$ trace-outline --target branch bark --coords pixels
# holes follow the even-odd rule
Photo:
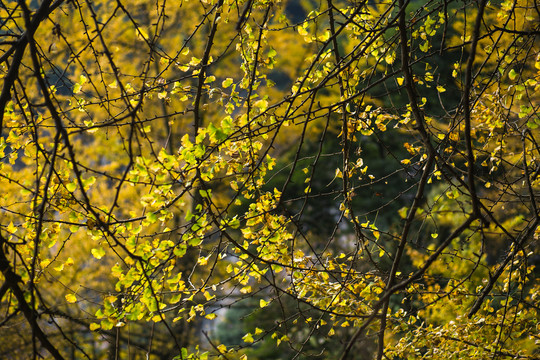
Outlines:
[[[64,358],[49,340],[47,336],[40,327],[37,321],[37,315],[34,309],[31,308],[25,298],[24,292],[19,285],[22,281],[20,276],[14,272],[4,250],[7,243],[6,239],[0,234],[0,270],[4,276],[5,282],[1,288],[5,286],[9,288],[17,300],[19,308],[28,322],[34,334],[38,339],[44,348],[57,360],[63,360]]]

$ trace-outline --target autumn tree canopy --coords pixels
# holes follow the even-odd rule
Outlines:
[[[0,357],[10,359],[540,359],[540,212],[540,6],[535,0],[328,1],[292,0],[3,0],[0,4]]]

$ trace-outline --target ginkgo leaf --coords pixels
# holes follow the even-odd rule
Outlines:
[[[60,272],[64,270],[65,265],[66,264],[63,263],[59,264],[60,265],[54,267],[53,269],[58,272]]]
[[[233,84],[233,80],[232,78],[228,78],[226,79],[222,82],[222,84],[223,88],[227,88],[231,86]]]
[[[254,338],[253,338],[251,333],[246,333],[248,334],[245,334],[242,338],[244,342],[248,343],[252,343],[254,342]]]
[[[74,192],[77,188],[77,184],[75,182],[71,182],[66,185],[66,189],[70,192]]]
[[[92,255],[97,259],[101,259],[105,254],[105,250],[101,247],[97,248],[93,248],[91,251]]]

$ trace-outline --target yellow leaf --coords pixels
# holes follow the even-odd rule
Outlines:
[[[70,293],[70,294],[65,295],[65,299],[70,303],[75,303],[77,300],[76,296],[74,294]]]
[[[214,295],[209,294],[209,292],[205,291],[203,294],[206,300],[208,301],[214,298],[216,296]]]
[[[11,221],[7,228],[7,231],[12,234],[16,232],[17,231],[17,227],[15,226],[14,225],[12,221]]]
[[[64,264],[63,263],[55,267],[54,268],[55,271],[59,272],[63,271],[64,267]]]
[[[233,84],[233,80],[232,78],[229,78],[225,79],[222,83],[223,88],[227,88]]]
[[[148,38],[148,34],[142,29],[139,27],[136,28],[136,33],[137,37],[139,40],[144,41]]]
[[[77,188],[77,184],[75,182],[71,182],[66,185],[66,189],[70,192],[74,192]]]
[[[105,250],[104,249],[100,247],[101,248],[95,248],[91,250],[92,255],[97,259],[101,259],[105,254]]]
[[[253,343],[254,341],[254,340],[251,334],[249,333],[248,333],[242,337],[243,341],[247,343]]]

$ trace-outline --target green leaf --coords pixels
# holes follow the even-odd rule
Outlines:
[[[114,324],[108,319],[103,319],[101,323],[101,328],[104,330],[111,330],[113,328]]]
[[[84,75],[80,75],[79,78],[79,82],[74,85],[73,89],[73,93],[76,94],[80,93],[82,89],[82,86],[86,83],[87,79]]]
[[[210,198],[211,190],[205,190],[201,189],[200,188],[199,193],[202,196],[200,197],[206,198]]]
[[[529,121],[528,120],[527,125],[530,129],[534,129],[538,128],[539,125],[532,121]]]
[[[177,245],[173,251],[173,252],[175,256],[180,257],[184,256],[187,250],[187,246],[184,244],[179,244],[178,247]]]
[[[192,238],[187,241],[188,245],[193,246],[199,246],[202,242],[203,241],[202,239],[198,237],[193,237],[195,238]]]
[[[158,215],[154,212],[150,212],[146,214],[146,218],[150,224],[151,224],[155,223],[158,219]]]

